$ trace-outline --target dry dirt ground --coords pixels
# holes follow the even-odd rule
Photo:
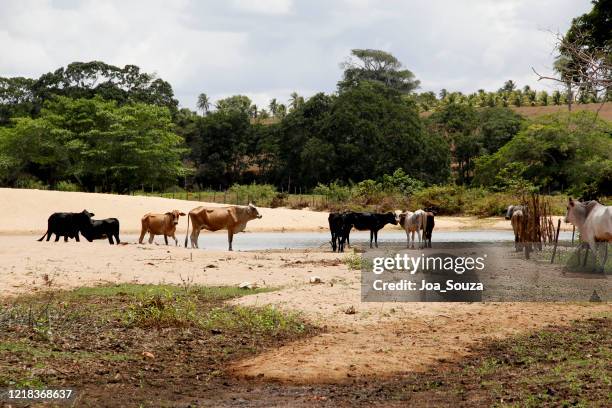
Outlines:
[[[194,250],[165,246],[132,244],[112,246],[103,241],[91,243],[35,242],[32,236],[0,236],[0,292],[5,296],[39,291],[49,286],[59,289],[110,283],[190,283],[200,285],[237,285],[245,281],[279,290],[239,298],[236,302],[243,305],[275,305],[283,309],[301,312],[306,319],[325,329],[323,333],[235,363],[230,370],[240,378],[262,378],[301,384],[316,383],[329,383],[371,376],[382,378],[400,373],[426,371],[443,361],[454,361],[465,356],[474,345],[485,339],[506,337],[550,325],[568,325],[570,320],[591,317],[611,310],[610,304],[506,303],[360,303],[360,272],[349,268],[344,262],[348,255],[332,253],[326,250],[233,252]],[[312,285],[308,280],[315,274],[324,283]],[[520,260],[514,267],[522,268]]]

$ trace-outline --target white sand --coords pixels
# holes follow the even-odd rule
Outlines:
[[[24,235],[29,234],[40,236],[45,232],[49,215],[54,212],[79,212],[85,209],[96,214],[94,218],[118,218],[121,226],[121,232],[130,234],[139,233],[141,226],[141,217],[148,212],[164,213],[176,209],[186,212],[198,206],[224,206],[221,204],[151,197],[37,190],[0,188],[0,234]],[[308,231],[328,231],[328,213],[302,210],[258,208],[263,218],[249,222],[245,230],[255,232]],[[505,230],[511,229],[510,223],[501,217],[479,219],[475,217],[441,217],[436,217],[436,230],[482,230],[486,229]],[[184,235],[187,223],[185,218],[181,218],[176,235]],[[572,227],[562,223],[564,230]],[[388,224],[387,228],[399,228]]]

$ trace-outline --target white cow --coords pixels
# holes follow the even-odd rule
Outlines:
[[[398,222],[405,230],[407,237],[407,248],[410,248],[410,235],[412,235],[412,248],[414,248],[415,239],[414,234],[417,233],[419,244],[419,248],[423,248],[423,244],[421,232],[425,230],[427,219],[427,213],[420,209],[414,212],[408,211],[397,214],[396,215]]]
[[[607,258],[607,243],[612,241],[612,207],[603,205],[596,201],[579,202],[574,200],[570,197],[569,199],[565,221],[571,223],[579,229],[581,239],[587,242],[594,254],[596,263],[599,261],[597,247],[597,242],[606,242],[605,252],[601,268],[604,269]]]

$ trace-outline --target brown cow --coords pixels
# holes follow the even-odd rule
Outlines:
[[[172,237],[175,241],[175,245],[178,245],[178,239],[175,237],[176,227],[179,221],[179,216],[185,216],[186,214],[177,210],[173,210],[172,212],[168,212],[164,214],[157,214],[149,213],[142,217],[141,221],[142,225],[141,234],[138,242],[142,245],[144,236],[147,232],[150,233],[148,242],[151,244],[153,242],[155,235],[164,235],[165,244],[168,245],[168,236]]]
[[[244,230],[248,221],[258,218],[262,218],[257,209],[254,205],[250,204],[247,206],[237,206],[210,208],[200,206],[193,209],[189,212],[188,220],[187,235],[185,239],[185,247],[187,247],[189,232],[189,222],[192,222],[191,243],[192,248],[198,248],[198,239],[200,230],[205,229],[211,231],[216,231],[224,229],[228,229],[228,234],[229,250],[232,251],[232,245],[233,235]]]

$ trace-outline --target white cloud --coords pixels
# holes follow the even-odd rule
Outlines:
[[[293,3],[292,0],[232,0],[232,4],[235,9],[246,12],[258,14],[268,14],[272,15],[283,14],[287,14],[291,12]]]
[[[219,2],[211,0],[150,1],[3,0],[0,4],[0,76],[37,76],[75,61],[102,60],[115,65],[136,64],[147,72],[154,72],[171,83],[182,105],[194,108],[198,93],[205,92],[214,99],[233,94],[247,94],[261,107],[274,97],[286,102],[292,90],[307,96],[319,91],[332,92],[341,76],[338,64],[346,58],[352,48],[381,48],[393,53],[421,80],[423,90],[438,91],[442,88],[470,92],[482,88],[492,90],[499,88],[507,78],[542,89],[548,86],[537,82],[530,67],[547,71],[552,64],[553,37],[544,30],[565,31],[574,17],[591,9],[589,0],[544,0],[536,2],[525,0],[467,0],[462,2],[435,0],[424,2],[349,0],[334,2],[323,0],[300,1],[280,0]]]

